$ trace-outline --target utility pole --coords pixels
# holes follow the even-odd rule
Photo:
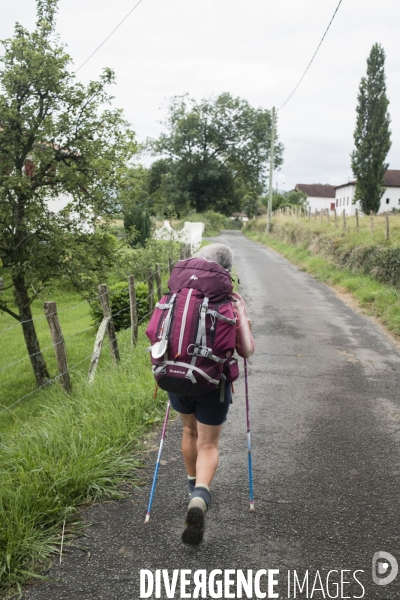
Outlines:
[[[271,225],[272,202],[273,188],[273,180],[274,158],[274,152],[275,130],[275,109],[273,106],[271,117],[271,136],[270,159],[269,182],[269,193],[268,204],[267,219],[266,232],[269,233]]]

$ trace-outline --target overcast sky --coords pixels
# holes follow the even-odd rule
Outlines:
[[[117,84],[112,90],[115,106],[122,107],[139,141],[159,135],[165,105],[169,97],[187,92],[196,99],[225,92],[247,99],[253,105],[268,108],[281,106],[292,91],[310,60],[338,4],[337,0],[143,0],[137,8],[117,31],[76,76],[84,82],[98,77],[103,67],[108,66],[116,70]],[[400,63],[399,40],[400,4],[398,0],[343,0],[335,19],[307,75],[291,100],[278,114],[278,135],[285,147],[283,164],[275,179],[281,189],[292,189],[296,183],[328,183],[339,185],[352,178],[349,155],[352,149],[358,86],[366,71],[366,59],[374,42],[382,44],[386,53],[386,71],[393,144],[388,157],[391,169],[400,169]],[[59,0],[58,31],[77,69],[133,7],[137,0]],[[36,0],[1,0],[0,40],[12,36],[15,21],[32,30],[35,23]]]

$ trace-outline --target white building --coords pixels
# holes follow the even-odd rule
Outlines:
[[[51,214],[56,214],[62,210],[73,201],[73,197],[67,193],[60,193],[57,197],[46,200],[47,206]],[[69,214],[71,221],[75,221],[75,224],[78,225],[82,232],[89,233],[94,233],[95,227],[85,219],[84,219],[76,212],[70,212]],[[35,167],[31,156],[29,156],[24,165],[23,169],[28,177],[32,177]],[[92,210],[89,211],[90,216],[94,215]]]
[[[295,191],[300,191],[306,194],[307,198],[308,206],[312,213],[319,212],[328,209],[329,211],[333,211],[335,207],[335,187],[330,185],[316,184],[297,184],[295,187]]]
[[[380,203],[379,213],[390,211],[394,208],[400,209],[400,170],[387,170],[385,176],[383,186],[386,188]],[[336,187],[335,202],[336,209],[341,215],[345,210],[345,214],[351,216],[355,214],[356,207],[360,210],[360,204],[358,200],[355,205],[353,202],[356,186],[356,180]]]
[[[67,194],[61,194],[56,198],[50,199],[46,201],[48,208],[51,213],[56,214],[65,208],[69,204],[71,203],[73,199],[71,195]],[[72,210],[69,214],[70,220],[75,222],[75,226],[79,228],[82,232],[87,233],[95,233],[95,227],[89,222],[76,212]],[[88,215],[92,216],[94,211],[90,210]]]
[[[164,221],[163,226],[154,232],[154,238],[160,240],[171,240],[178,241],[183,243],[190,244],[192,254],[200,248],[202,241],[202,237],[205,226],[204,222],[185,222],[182,230],[178,231],[172,228],[169,221]]]

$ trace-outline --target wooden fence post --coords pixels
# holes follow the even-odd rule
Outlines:
[[[342,212],[343,218],[343,230],[346,230],[346,216],[345,209],[343,209],[343,214]]]
[[[308,210],[308,218],[310,221],[311,217],[311,207],[309,207]]]
[[[330,212],[329,208],[325,210],[327,210],[327,220],[329,224],[330,222]]]
[[[390,236],[389,225],[389,213],[387,212],[385,213],[386,229],[386,236],[385,234],[386,240],[389,240]]]
[[[374,232],[374,213],[371,209],[370,214],[370,232],[372,236]]]
[[[359,212],[357,208],[355,209],[356,225],[356,232],[359,233]]]
[[[151,268],[149,268],[147,272],[148,276],[147,283],[148,281],[148,297],[149,309],[149,313],[152,313],[154,309],[154,278],[153,273]]]
[[[169,275],[171,275],[174,265],[173,260],[170,258],[168,258],[168,265]]]
[[[320,220],[322,224],[323,221],[324,213],[324,209],[321,209],[320,214]]]
[[[335,227],[338,227],[337,215],[336,206],[334,209],[334,219]]]
[[[93,383],[101,351],[104,338],[106,334],[107,328],[111,317],[104,317],[101,323],[97,333],[91,360],[88,373],[88,381],[91,385]]]
[[[162,285],[161,268],[159,263],[158,263],[154,266],[156,266],[155,275],[156,282],[157,296],[158,301],[160,301],[162,297]]]
[[[98,286],[99,296],[100,301],[102,306],[104,318],[109,318],[107,325],[107,333],[109,341],[110,347],[110,352],[112,357],[114,361],[119,361],[120,359],[115,329],[113,321],[109,302],[109,298],[108,289],[106,284],[102,284]]]
[[[61,383],[63,388],[66,393],[70,393],[72,389],[68,367],[67,357],[65,344],[62,332],[57,313],[56,302],[45,302],[43,306],[46,318],[49,325],[52,340],[56,356]]]
[[[137,301],[135,284],[135,280],[133,275],[128,276],[129,290],[130,307],[131,325],[131,344],[132,346],[136,344],[138,335],[138,326],[137,305]]]

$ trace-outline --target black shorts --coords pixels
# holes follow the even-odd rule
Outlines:
[[[224,401],[220,402],[220,389],[218,388],[206,394],[198,396],[185,396],[172,393],[168,393],[171,405],[177,412],[184,414],[194,414],[198,422],[207,425],[220,425],[226,421],[226,417],[232,400],[231,389],[231,385],[227,383],[225,389]]]

